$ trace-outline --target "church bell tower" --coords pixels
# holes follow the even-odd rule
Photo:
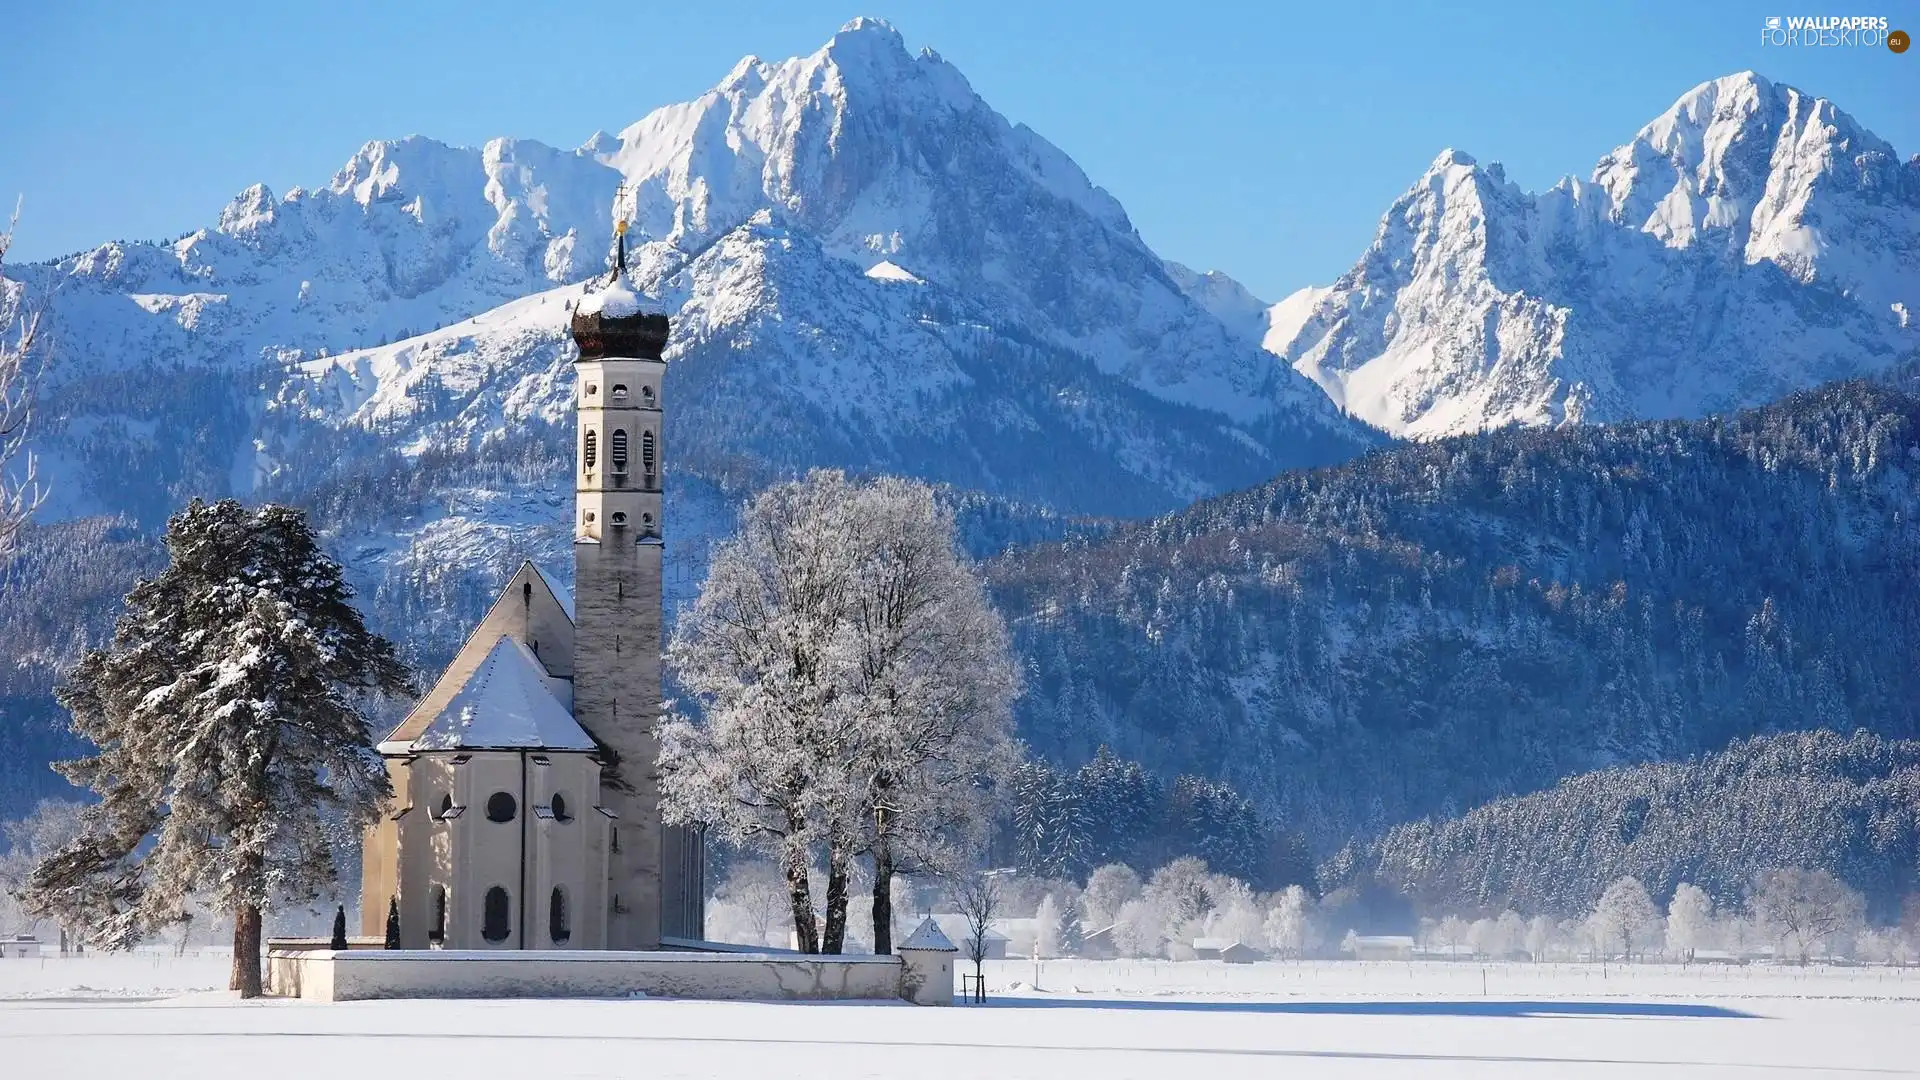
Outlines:
[[[611,754],[604,774],[603,803],[614,816],[609,847],[608,948],[657,949],[662,936],[700,938],[703,930],[703,869],[699,836],[662,826],[658,796],[658,726],[662,719],[663,577],[663,354],[670,330],[666,315],[643,313],[640,298],[625,285],[624,220],[617,227],[618,258],[610,281],[586,293],[573,312],[571,328],[576,345],[575,578],[573,717]]]

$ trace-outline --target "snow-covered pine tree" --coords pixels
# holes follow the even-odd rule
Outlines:
[[[1080,902],[1070,898],[1060,905],[1057,925],[1054,934],[1058,955],[1065,957],[1079,956],[1084,946],[1085,937],[1081,923]]]
[[[1078,768],[1075,779],[1089,831],[1088,860],[1098,863],[1118,861],[1137,865],[1145,862],[1142,847],[1154,828],[1165,796],[1159,781],[1138,762],[1121,759],[1104,743],[1091,759]]]
[[[322,552],[303,513],[287,507],[195,502],[170,519],[165,541],[171,564],[129,592],[111,646],[86,654],[58,692],[75,732],[97,747],[95,754],[57,765],[72,782],[93,789],[101,801],[85,811],[82,834],[37,866],[23,894],[31,905],[81,928],[99,945],[123,948],[178,920],[196,895],[234,917],[234,987],[247,997],[260,995],[261,914],[276,904],[308,904],[337,879],[333,851],[374,819],[391,794],[387,774],[371,743],[370,695],[408,693],[411,678],[389,642],[365,628],[339,567]]]

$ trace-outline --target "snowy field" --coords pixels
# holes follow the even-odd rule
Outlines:
[[[880,1004],[753,1004],[652,1000],[369,1002],[324,1005],[282,1001],[239,1002],[225,992],[226,958],[205,954],[180,958],[150,954],[0,962],[0,1076],[118,1078],[365,1077],[373,1070],[454,1077],[703,1077],[738,1078],[971,1077],[1111,1080],[1124,1077],[1224,1080],[1241,1077],[1465,1077],[1920,1076],[1920,970],[1621,967],[1449,964],[1256,964],[1048,961],[1009,961],[989,965],[990,1004],[944,1010]]]

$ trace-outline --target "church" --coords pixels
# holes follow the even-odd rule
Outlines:
[[[575,304],[570,327],[575,344],[574,589],[570,594],[529,561],[515,573],[429,692],[379,745],[395,792],[394,805],[363,839],[362,934],[384,936],[390,907],[397,907],[402,949],[651,950],[704,936],[704,869],[702,840],[696,830],[663,826],[659,809],[656,729],[662,718],[663,398],[668,318],[643,312],[638,296],[625,286],[624,227],[614,274]]]

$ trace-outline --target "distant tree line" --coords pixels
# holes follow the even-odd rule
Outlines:
[[[1060,769],[1040,759],[1025,760],[1013,773],[1009,816],[1002,826],[1002,848],[1022,871],[1043,877],[1080,878],[1102,864],[1123,863],[1144,872],[1184,856],[1198,857],[1216,871],[1266,890],[1313,879],[1304,841],[1266,816],[1229,784],[1186,774],[1166,781],[1138,762],[1123,760],[1102,746],[1090,760],[1075,769]]]

